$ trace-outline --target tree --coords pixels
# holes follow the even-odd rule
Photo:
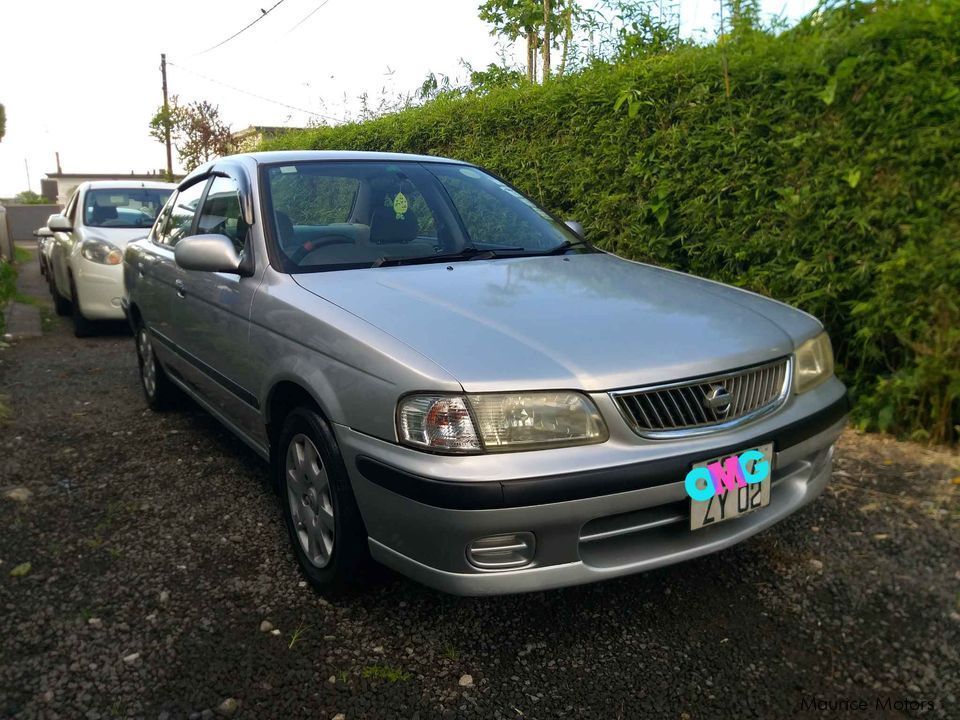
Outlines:
[[[561,49],[561,61],[555,75],[563,75],[566,69],[569,49],[576,27],[586,15],[577,0],[487,0],[478,9],[480,19],[493,25],[491,34],[503,36],[512,43],[523,37],[526,43],[526,74],[528,82],[536,82],[539,53],[542,79],[549,80],[553,72],[551,49],[556,48]]]
[[[19,204],[27,204],[31,205],[38,204],[47,204],[51,202],[48,199],[30,190],[26,190],[15,196],[14,201]]]
[[[563,32],[571,14],[578,6],[575,0],[488,0],[478,8],[480,19],[493,25],[492,34],[504,36],[512,42],[524,37],[526,44],[527,81],[535,82],[537,77],[537,59],[538,51],[542,53],[543,65],[543,78],[548,79],[550,75],[550,49],[554,44],[554,38]]]
[[[165,142],[165,133],[168,127],[180,160],[188,172],[210,160],[223,155],[229,154],[234,150],[230,127],[221,120],[219,107],[206,101],[199,101],[181,105],[176,96],[172,96],[167,111],[160,107],[150,122],[150,135],[160,142]]]
[[[6,118],[4,105],[0,102],[0,141],[5,136],[5,130]]]

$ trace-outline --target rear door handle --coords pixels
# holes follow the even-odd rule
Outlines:
[[[182,280],[178,279],[174,282],[178,297],[184,298],[186,293],[185,294],[184,284]]]

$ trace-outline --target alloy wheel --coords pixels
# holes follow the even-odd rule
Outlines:
[[[333,552],[335,521],[329,479],[315,444],[306,434],[299,433],[292,438],[288,446],[285,466],[287,499],[294,530],[301,548],[311,565],[321,569],[329,563]]]
[[[157,376],[156,363],[148,334],[145,328],[140,328],[137,335],[137,348],[140,361],[141,379],[145,390],[149,398],[155,397],[157,382]]]

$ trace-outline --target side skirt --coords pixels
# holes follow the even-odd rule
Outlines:
[[[172,382],[206,411],[216,419],[260,456],[263,460],[270,462],[270,453],[269,448],[256,441],[201,397],[174,372],[167,371],[167,375]]]

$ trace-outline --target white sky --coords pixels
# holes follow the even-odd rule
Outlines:
[[[365,91],[375,99],[384,87],[392,94],[410,91],[420,86],[428,71],[462,77],[461,57],[479,69],[497,60],[497,41],[476,15],[481,0],[330,0],[301,26],[290,30],[323,0],[287,0],[249,30],[215,51],[198,54],[242,28],[277,0],[108,0],[19,2],[5,1],[0,9],[0,102],[6,106],[7,132],[0,144],[0,197],[10,197],[27,188],[25,161],[29,164],[30,188],[38,193],[44,173],[56,171],[54,152],[59,150],[63,172],[143,172],[165,166],[165,149],[148,135],[148,122],[162,101],[159,54],[167,52],[169,90],[185,101],[205,99],[219,105],[223,116],[235,131],[249,125],[306,125],[312,117],[202,79],[196,73],[261,96],[335,118],[357,113],[357,97]],[[713,37],[719,0],[681,0],[681,33],[688,37]],[[794,20],[814,7],[814,0],[760,0],[765,15],[778,13]]]

